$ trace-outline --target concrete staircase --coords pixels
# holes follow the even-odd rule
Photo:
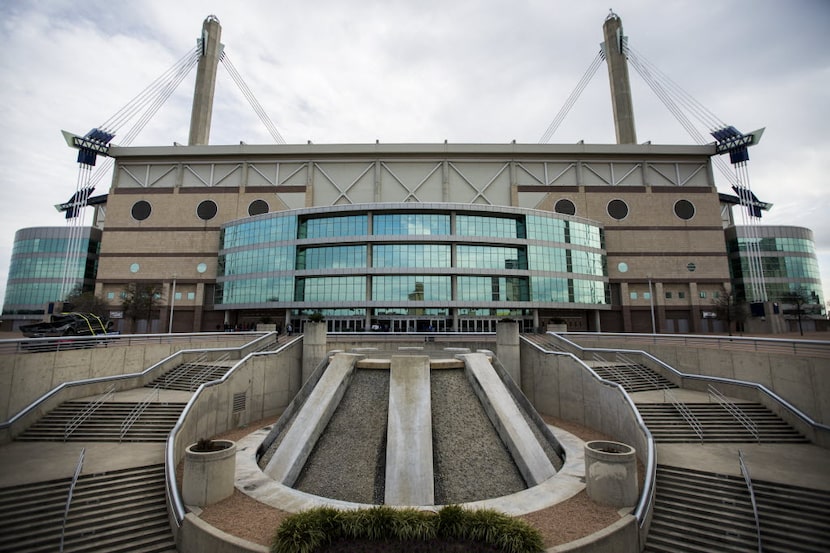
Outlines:
[[[656,372],[640,364],[623,364],[613,365],[601,365],[593,366],[592,369],[602,378],[621,385],[628,393],[676,388],[676,385]]]
[[[222,361],[220,362],[206,362],[184,363],[174,368],[145,386],[145,387],[194,392],[201,384],[222,378],[233,366],[234,362]]]
[[[164,464],[139,467],[80,477],[75,486],[65,532],[64,552],[97,551],[143,553],[175,553],[176,549],[167,516],[165,495]],[[71,479],[67,478],[21,485],[0,489],[0,550],[19,553],[58,552],[64,512]]]
[[[683,404],[699,424],[703,434],[702,441],[706,443],[740,443],[745,442],[768,443],[808,443],[807,439],[777,415],[761,404],[757,403],[740,403],[735,406],[753,423],[757,437],[719,403],[688,403]],[[638,403],[637,407],[645,423],[658,443],[700,442],[701,438],[673,403]]]
[[[688,553],[719,552],[758,552],[757,532],[748,489],[742,478],[689,469],[657,465],[657,495],[652,522],[644,551],[649,553],[666,552]],[[825,552],[830,542],[830,492],[753,480],[759,514],[763,551],[770,553]]]
[[[39,420],[15,439],[23,441],[72,441],[105,442],[114,441],[143,442],[162,442],[166,440],[186,404],[182,403],[151,403],[144,405],[133,402],[103,402],[66,437],[66,429],[89,406],[89,402],[71,401],[62,404]],[[138,408],[144,409],[122,437],[122,425]]]

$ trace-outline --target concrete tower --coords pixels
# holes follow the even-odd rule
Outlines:
[[[188,145],[207,145],[209,141],[216,77],[219,59],[222,49],[220,41],[221,35],[221,28],[218,18],[211,14],[204,21],[202,30],[200,59],[198,63],[196,81],[193,100],[190,131]]]
[[[637,144],[631,89],[628,70],[627,60],[623,52],[623,43],[624,39],[621,20],[617,15],[611,12],[606,19],[603,26],[604,40],[603,46],[608,69],[617,144]]]

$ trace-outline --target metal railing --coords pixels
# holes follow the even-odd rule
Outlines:
[[[208,354],[207,352],[203,352],[192,361],[185,362],[175,367],[168,373],[160,377],[159,379],[164,386],[170,386],[176,383],[184,377],[190,369],[194,368],[203,364],[207,360]],[[167,376],[172,373],[172,377],[167,379]]]
[[[752,434],[756,441],[760,442],[760,434],[756,424],[733,402],[712,385],[712,384],[708,384],[708,391],[709,397],[714,399],[718,403],[727,411],[745,428]]]
[[[616,355],[617,359],[627,368],[633,372],[639,377],[646,381],[651,385],[658,389],[667,389],[670,387],[661,382],[654,372],[649,369],[642,364],[635,361],[621,352],[617,352]]]
[[[742,452],[740,449],[738,452],[740,468],[749,492],[756,528],[758,553],[763,553],[762,546],[762,540],[760,526],[760,521],[755,494],[749,470],[744,461]]]
[[[70,484],[62,522],[61,536],[60,541],[59,552],[63,553],[64,549],[65,535],[66,527],[70,508],[75,486],[82,470],[85,456],[85,448],[82,448],[79,457],[73,477]]]
[[[64,441],[66,441],[73,432],[84,422],[107,400],[115,394],[115,385],[112,383],[102,395],[87,404],[82,411],[73,417],[64,427]]]
[[[230,337],[238,337],[242,340],[249,340],[253,337],[260,336],[268,333],[258,332],[245,332],[233,333],[220,332],[216,333],[190,333],[127,335],[112,334],[89,337],[83,336],[48,338],[23,338],[7,340],[0,340],[0,356],[18,353],[35,353],[97,348],[124,347],[140,345],[173,344],[192,344],[197,342],[201,344],[212,342],[227,342]]]
[[[189,390],[193,391],[216,369],[216,365],[206,364],[201,370],[190,378]],[[212,363],[216,364],[225,362],[230,359],[230,353],[226,353],[217,359],[203,362],[204,363]]]
[[[640,344],[675,345],[686,347],[705,348],[738,351],[749,351],[776,354],[781,354],[825,358],[830,358],[830,332],[827,340],[801,340],[774,338],[766,338],[731,336],[721,336],[665,334],[607,333],[569,333],[565,336],[571,340],[582,338],[604,341],[613,341],[619,343]]]
[[[701,442],[703,442],[703,431],[702,426],[698,420],[685,404],[681,401],[668,389],[663,389],[664,398],[670,402],[682,417],[698,436]]]
[[[125,419],[120,428],[119,442],[121,442],[125,436],[140,417],[152,401],[154,394],[159,401],[160,397],[160,386],[156,385],[145,397],[145,398],[134,407]]]

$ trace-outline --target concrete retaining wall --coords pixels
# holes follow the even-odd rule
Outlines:
[[[138,373],[181,350],[192,349],[238,347],[254,339],[251,335],[239,335],[228,333],[226,338],[218,339],[214,337],[200,341],[172,341],[168,343],[136,343],[128,346],[116,345],[108,347],[51,352],[0,354],[0,421],[6,421],[37,399],[63,383],[86,379]]]
[[[817,422],[826,425],[830,425],[830,359],[805,355],[792,355],[765,352],[696,347],[686,345],[638,343],[615,341],[613,337],[587,337],[580,334],[578,337],[566,336],[586,348],[609,348],[634,349],[646,351],[681,372],[753,382],[763,385],[796,407]]]

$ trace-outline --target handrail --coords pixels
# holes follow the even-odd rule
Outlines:
[[[227,372],[219,379],[201,384],[193,394],[181,413],[178,420],[169,433],[165,445],[165,472],[166,494],[170,509],[177,525],[181,527],[186,514],[186,510],[176,482],[175,440],[187,417],[204,389],[221,384],[226,381],[236,372],[237,368],[243,365],[251,356],[274,354],[287,349],[297,342],[302,340],[303,335],[296,335],[278,349],[268,353],[251,353],[240,360]]]
[[[830,434],[830,426],[816,421],[793,404],[765,386],[757,382],[682,372],[643,350],[630,350],[623,348],[585,348],[561,335],[555,335],[548,333],[565,342],[583,354],[587,352],[600,351],[610,352],[623,351],[630,353],[635,353],[649,359],[649,361],[658,365],[664,370],[680,379],[695,380],[741,386],[755,389],[783,407],[803,423],[812,428]]]
[[[64,549],[65,533],[68,516],[75,486],[83,466],[85,455],[85,448],[82,448],[79,457],[73,477],[70,483],[66,504],[63,517],[60,542],[59,552],[62,553]]]
[[[760,520],[756,500],[754,489],[748,467],[746,465],[744,461],[742,451],[738,450],[740,469],[748,489],[755,521],[757,537],[758,553],[763,553],[762,546],[762,540],[760,526]]]
[[[752,434],[756,441],[760,442],[760,435],[755,422],[745,415],[735,403],[731,401],[711,384],[708,384],[708,390],[709,396],[713,398],[739,422],[743,426]]]
[[[612,375],[616,381],[620,382],[624,386],[632,386],[631,380],[628,375],[622,372],[617,370],[617,367],[612,364],[610,365],[605,365],[601,367]],[[594,361],[604,363],[611,363],[598,354],[594,352],[593,357]]]
[[[208,358],[208,353],[204,351],[192,361],[185,362],[175,367],[170,371],[175,373],[174,377],[169,379],[164,380],[164,384],[167,386],[174,384],[183,378],[188,369],[195,367],[203,363]]]
[[[632,515],[638,520],[638,525],[641,529],[647,522],[647,513],[653,504],[656,493],[656,448],[653,436],[644,421],[636,405],[629,395],[620,384],[602,378],[575,355],[569,352],[553,351],[546,349],[534,341],[522,336],[523,339],[536,348],[547,354],[567,356],[571,358],[586,369],[592,377],[605,384],[617,388],[622,394],[623,401],[628,404],[646,441],[645,464],[643,491]],[[581,350],[585,350],[580,346],[576,345]]]
[[[18,353],[28,353],[49,352],[87,348],[125,347],[146,344],[175,344],[199,342],[203,343],[213,341],[227,341],[230,336],[235,337],[248,338],[270,334],[266,332],[216,332],[211,333],[118,334],[114,333],[91,336],[76,336],[29,338],[20,338],[0,340],[0,356]]]
[[[145,397],[144,399],[135,406],[127,416],[121,426],[120,431],[119,442],[121,442],[125,436],[147,408],[151,402],[153,395],[156,394],[158,399],[160,396],[160,386],[156,385]]]
[[[700,441],[703,442],[703,431],[702,427],[697,419],[688,407],[681,401],[668,389],[663,389],[664,397],[668,399],[679,413],[699,437]]]
[[[669,387],[664,384],[662,384],[652,371],[640,363],[633,360],[621,352],[617,352],[616,357],[626,366],[657,389],[666,389]]]
[[[65,425],[64,432],[64,441],[84,422],[107,400],[115,393],[115,385],[111,384],[103,394],[94,400],[90,401],[81,412],[76,415]]]
[[[194,390],[198,383],[210,374],[216,367],[212,365],[207,365],[199,372],[195,375],[191,376],[190,381],[189,390]],[[221,363],[227,361],[230,357],[230,353],[226,353],[225,355],[219,357],[218,359],[209,361],[205,361],[205,363]]]
[[[571,332],[566,334],[573,338],[583,337],[595,339],[599,337],[630,343],[643,343],[669,345],[674,344],[689,347],[697,347],[741,351],[752,351],[766,353],[790,354],[830,358],[830,340],[797,340],[781,338],[768,338],[733,336],[688,335],[680,334],[608,333],[601,333]]]

